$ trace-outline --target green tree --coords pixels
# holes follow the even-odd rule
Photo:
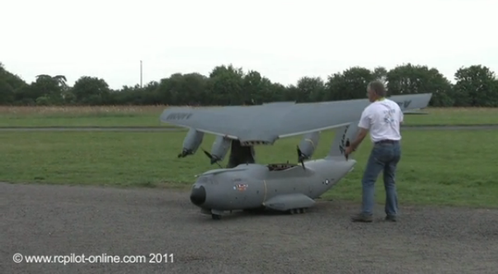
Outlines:
[[[47,105],[53,105],[51,104],[58,105],[63,103],[62,91],[57,80],[52,77],[48,75],[43,74],[41,75],[37,75],[35,82],[31,84],[32,90],[35,96],[35,101],[40,104]]]
[[[198,73],[183,74],[183,80],[181,88],[182,92],[177,95],[176,102],[181,105],[185,104],[190,105],[202,105],[207,99],[207,77]]]
[[[387,83],[387,87],[389,95],[425,93],[434,93],[430,103],[431,105],[440,106],[451,106],[455,102],[451,96],[451,84],[437,69],[419,65],[406,64],[404,65],[398,66],[388,72],[386,76]]]
[[[227,66],[218,66],[213,69],[209,76],[208,87],[208,102],[212,104],[227,105],[239,105],[243,104],[244,100],[243,87],[244,83],[243,79],[244,75],[242,68],[236,68],[231,65]]]
[[[297,85],[296,93],[297,91],[296,101],[301,102],[316,102],[321,101],[324,96],[325,92],[325,84],[323,80],[319,77],[304,77],[299,79]]]
[[[108,85],[105,80],[95,77],[86,76],[82,76],[77,80],[72,88],[72,92],[74,96],[76,104],[87,105],[102,105],[108,103],[110,98],[110,90]]]
[[[385,67],[379,66],[381,67],[376,67],[372,73],[375,80],[380,80],[384,82],[387,82],[387,74],[388,72]]]
[[[475,65],[458,69],[455,75],[456,83],[454,89],[454,95],[456,106],[469,106],[490,107],[494,107],[498,106],[498,87],[496,78],[493,72],[488,67],[480,65]]]
[[[241,96],[242,98],[243,104],[249,105],[254,104],[259,104],[271,101],[273,97],[272,83],[268,78],[264,77],[257,71],[251,70],[247,74],[243,76],[242,83],[242,92]]]
[[[3,79],[0,79],[0,105],[6,105],[13,104],[15,100],[15,92],[13,88],[8,82]]]
[[[359,67],[353,67],[346,70],[341,73],[336,73],[329,77],[326,86],[327,91],[326,93],[325,100],[344,100],[365,98],[366,94],[366,89],[369,82],[374,80],[378,77],[369,70],[365,68]],[[383,73],[381,71],[377,73]]]
[[[237,68],[232,65],[218,65],[206,76],[194,72],[185,74],[176,73],[157,81],[151,81],[142,88],[137,84],[133,86],[125,86],[116,90],[111,90],[104,79],[86,76],[80,77],[73,87],[68,87],[66,76],[41,74],[37,76],[35,81],[29,84],[18,76],[8,71],[0,61],[0,104],[35,105],[85,104],[90,105],[115,104],[126,105],[147,105],[156,104],[179,105],[227,105],[258,104],[276,101],[286,101],[309,102],[365,98],[367,83],[377,78],[387,83],[388,95],[421,93],[433,93],[430,106],[498,106],[498,80],[488,67],[481,65],[475,65],[458,69],[455,74],[456,85],[452,85],[437,69],[421,65],[404,64],[387,71],[385,67],[378,66],[371,70],[360,67],[352,67],[341,72],[335,72],[328,76],[325,83],[320,77],[307,76],[298,79],[295,84],[285,86],[279,83],[274,83],[257,71],[249,70],[246,74],[241,68]]]
[[[5,66],[0,61],[0,105],[11,105],[17,103],[19,104],[22,100],[26,101],[23,95],[23,91],[27,90],[28,84],[18,76],[6,70]],[[31,101],[34,102],[33,98]]]

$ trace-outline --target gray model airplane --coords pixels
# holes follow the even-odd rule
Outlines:
[[[252,106],[235,106],[215,108],[172,107],[165,110],[160,117],[161,121],[190,129],[184,141],[182,151],[177,157],[184,157],[194,154],[201,144],[205,133],[217,135],[210,152],[204,151],[213,164],[223,160],[227,152],[231,148],[230,160],[227,167],[208,171],[199,175],[191,190],[190,201],[201,209],[202,214],[211,214],[213,219],[219,219],[226,211],[258,209],[266,208],[293,213],[302,213],[315,204],[314,200],[335,185],[354,168],[356,160],[344,158],[344,149],[357,133],[357,125],[363,109],[370,103],[367,99],[313,103],[278,102]],[[276,140],[297,135],[305,135],[297,148],[298,160],[302,165],[289,163],[279,164],[255,164],[253,145],[272,145]],[[397,102],[405,113],[413,113],[427,106],[433,94],[424,94],[392,96],[388,98]],[[320,131],[335,129],[337,133],[327,156],[322,159],[310,160],[319,141]]]

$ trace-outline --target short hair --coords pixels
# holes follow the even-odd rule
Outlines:
[[[373,92],[379,96],[384,97],[386,96],[386,89],[383,83],[384,82],[382,82],[378,80],[374,80],[369,83],[367,88],[372,90]]]

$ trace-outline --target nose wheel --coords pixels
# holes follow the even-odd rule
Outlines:
[[[221,210],[211,209],[211,215],[213,220],[220,220],[223,214],[223,210]]]

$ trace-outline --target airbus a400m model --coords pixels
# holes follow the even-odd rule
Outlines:
[[[199,175],[191,190],[190,200],[195,205],[201,208],[201,212],[211,215],[213,219],[218,219],[227,211],[266,208],[293,213],[302,213],[315,204],[314,200],[335,185],[354,168],[356,160],[344,158],[344,149],[357,133],[357,125],[362,111],[370,102],[366,99],[311,103],[278,102],[253,106],[235,106],[215,108],[172,107],[165,110],[160,117],[161,121],[190,129],[183,143],[183,150],[177,157],[184,157],[194,154],[202,142],[205,133],[217,135],[210,152],[203,151],[209,157],[212,164],[222,161],[231,147],[231,152],[228,167],[211,170]],[[253,145],[273,145],[276,140],[297,135],[305,135],[297,149],[298,164],[290,163],[256,164]],[[388,98],[397,102],[404,113],[413,113],[427,106],[433,94],[425,94],[392,96]],[[336,129],[336,135],[327,156],[322,159],[310,160],[320,139],[320,131]]]

